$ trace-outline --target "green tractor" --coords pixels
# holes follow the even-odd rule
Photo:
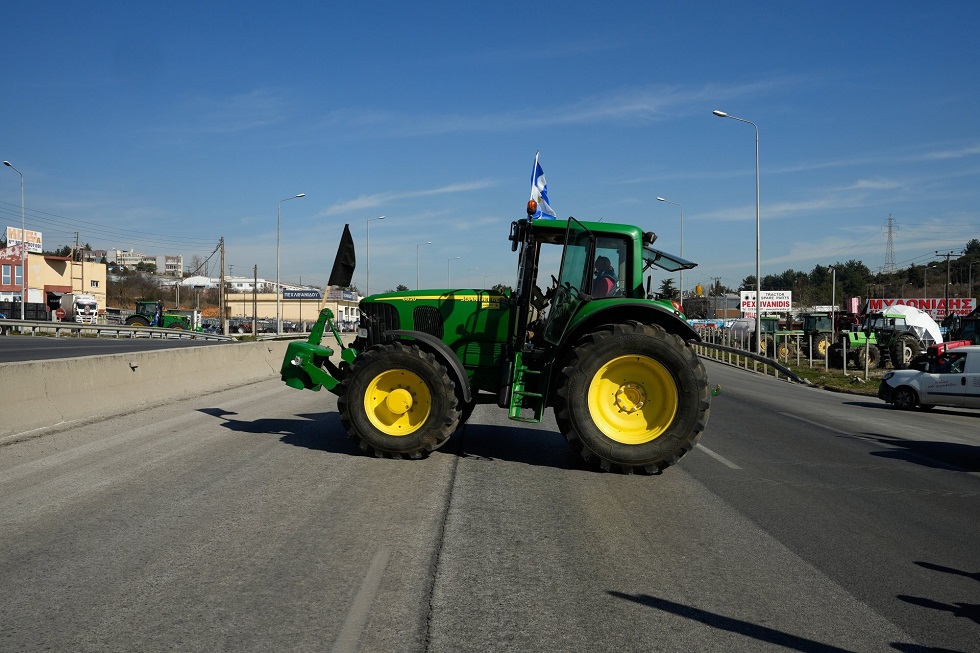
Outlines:
[[[761,330],[761,339],[756,345],[755,330],[755,318],[738,318],[730,331],[735,342],[751,351],[756,351],[762,356],[786,361],[796,355],[796,347],[793,337],[800,332],[783,330],[780,327],[780,317],[776,315],[761,315],[759,319]]]
[[[865,333],[872,333],[881,354],[879,364],[882,368],[889,362],[894,369],[907,369],[915,358],[925,352],[928,344],[921,339],[907,322],[906,315],[902,313],[874,312],[867,315],[864,320],[863,329]]]
[[[185,315],[166,312],[162,302],[154,300],[138,300],[136,304],[135,313],[126,319],[126,324],[132,326],[146,327],[150,326],[181,330],[189,330],[191,326],[189,318]]]
[[[848,364],[852,364],[859,369],[867,368],[874,369],[878,367],[881,361],[881,352],[878,346],[875,331],[865,331],[862,324],[850,324],[850,330],[841,332],[841,341],[832,345],[829,351],[830,364],[838,368],[844,365],[844,356],[846,355]],[[846,338],[846,346],[842,343]]]
[[[832,316],[828,313],[802,313],[801,317],[802,325],[800,341],[802,352],[812,359],[817,358],[824,359],[829,349],[834,343],[834,328]]]
[[[967,315],[963,316],[951,313],[943,321],[942,325],[946,335],[945,341],[964,340],[969,340],[973,345],[980,344],[980,308],[977,308]]]
[[[538,423],[548,407],[553,408],[559,428],[573,450],[601,469],[655,474],[675,463],[696,444],[709,418],[709,395],[706,372],[690,343],[700,340],[676,304],[650,293],[652,278],[642,276],[653,267],[672,272],[697,265],[652,248],[656,235],[631,225],[565,220],[517,220],[510,227],[512,251],[519,251],[516,291],[501,294],[486,290],[452,289],[393,292],[367,297],[360,302],[360,325],[355,341],[344,347],[332,311],[322,310],[307,342],[290,342],[281,369],[282,380],[295,389],[327,390],[337,395],[341,424],[363,451],[380,457],[419,458],[445,444],[478,404],[497,404],[514,421]],[[353,246],[346,228],[329,285],[348,286],[353,270]],[[330,360],[334,350],[320,343],[326,332],[332,332],[341,350],[339,365]],[[611,288],[601,293],[592,284],[601,271]],[[558,260],[562,260],[556,275],[545,272],[545,262]]]

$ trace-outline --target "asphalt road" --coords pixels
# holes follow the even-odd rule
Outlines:
[[[710,381],[722,385],[700,446],[660,477],[608,475],[583,466],[570,454],[551,418],[536,428],[506,420],[503,410],[478,406],[467,426],[442,450],[419,462],[367,458],[342,434],[332,394],[296,391],[271,381],[0,445],[0,650],[5,651],[782,651],[977,651],[980,631],[978,414],[938,409],[929,414],[899,413],[875,401],[798,387],[708,363]]]
[[[203,340],[171,338],[116,338],[21,336],[0,336],[0,363],[47,360],[51,359],[124,353],[181,347],[203,346],[228,344],[228,341]]]

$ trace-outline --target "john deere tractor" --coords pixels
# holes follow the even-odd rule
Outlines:
[[[497,404],[514,421],[539,422],[548,407],[554,410],[558,427],[574,451],[605,470],[654,474],[676,462],[696,444],[709,418],[709,394],[705,370],[689,343],[699,340],[676,304],[650,293],[652,278],[642,276],[652,268],[671,272],[697,265],[653,248],[656,235],[631,225],[565,220],[518,220],[511,224],[509,239],[518,256],[516,291],[503,293],[474,289],[445,289],[395,292],[369,296],[360,302],[360,324],[355,341],[344,347],[332,311],[323,308],[307,342],[290,342],[281,370],[282,379],[293,388],[329,391],[337,395],[341,424],[364,452],[380,457],[419,458],[445,444],[478,404]],[[353,245],[346,233],[331,278],[330,285],[349,285],[353,268]],[[597,258],[608,258],[616,278],[612,290],[601,297],[592,290]],[[331,331],[341,349],[339,365],[329,359],[335,351],[320,342]],[[556,276],[543,271],[546,261],[557,261],[562,260]],[[338,262],[346,258],[350,264],[338,275]]]
[[[189,330],[191,326],[190,321],[187,316],[180,314],[173,314],[166,312],[162,302],[151,300],[138,300],[136,305],[134,314],[126,318],[126,324],[132,326],[151,326],[181,330]]]

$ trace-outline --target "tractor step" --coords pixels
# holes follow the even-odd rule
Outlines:
[[[543,416],[545,405],[544,394],[526,389],[528,377],[540,375],[541,371],[530,369],[522,363],[522,354],[517,352],[514,368],[514,375],[512,385],[511,401],[509,408],[509,418],[513,420],[532,423],[539,423]],[[533,410],[533,416],[525,416],[521,414],[525,410]]]

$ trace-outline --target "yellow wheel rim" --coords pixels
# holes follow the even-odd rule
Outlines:
[[[396,369],[383,372],[377,376],[368,384],[364,397],[364,407],[366,416],[373,426],[386,435],[401,436],[412,434],[423,425],[431,412],[432,398],[429,388],[420,377],[412,372],[402,369]]]
[[[664,433],[672,423],[678,410],[679,394],[673,377],[664,365],[649,357],[637,355],[630,355],[614,358],[601,367],[594,376],[588,388],[588,406],[594,422],[602,433],[616,442],[634,445],[650,442]]]

